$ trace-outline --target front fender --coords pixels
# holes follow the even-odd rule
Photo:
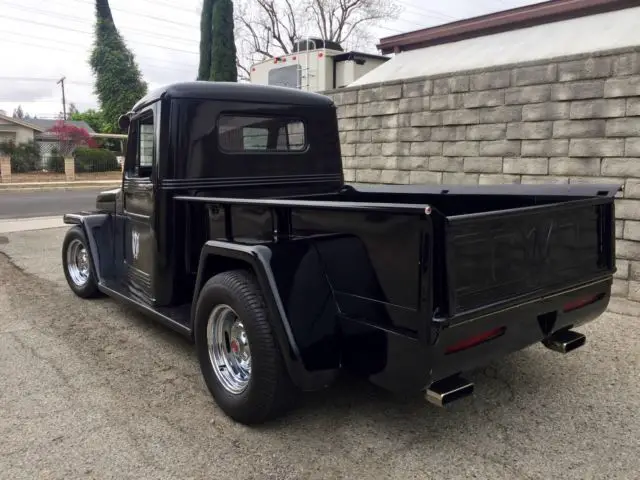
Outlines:
[[[89,246],[90,260],[96,275],[98,283],[103,283],[104,278],[109,275],[111,266],[114,262],[109,262],[111,253],[111,246],[113,243],[113,231],[111,215],[102,213],[84,212],[80,213],[72,213],[63,215],[63,222],[67,224],[80,226],[83,230],[87,239]]]

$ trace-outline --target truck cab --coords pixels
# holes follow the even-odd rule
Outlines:
[[[391,391],[424,391],[428,400],[442,406],[473,391],[473,385],[460,375],[467,370],[538,342],[565,353],[584,344],[585,337],[573,329],[598,317],[607,307],[614,270],[614,198],[619,185],[473,186],[353,186],[344,182],[335,105],[327,96],[287,88],[230,83],[184,82],[149,93],[121,118],[121,126],[129,131],[121,188],[99,194],[94,211],[70,213],[63,218],[71,226],[62,245],[63,269],[71,290],[84,299],[106,294],[137,309],[194,341],[205,382],[220,408],[237,421],[249,424],[266,421],[284,412],[299,391],[326,388],[342,370],[350,370]]]

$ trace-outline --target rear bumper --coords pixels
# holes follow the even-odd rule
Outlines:
[[[540,342],[554,333],[564,329],[574,328],[598,318],[607,308],[610,297],[612,278],[608,277],[601,280],[508,309],[486,315],[477,316],[472,319],[442,328],[433,344],[429,345],[414,339],[397,335],[388,335],[387,340],[387,351],[385,368],[370,377],[371,382],[393,391],[419,391],[436,381],[483,366],[495,360]],[[500,331],[500,335],[477,345],[450,353],[448,349],[470,338],[476,337],[490,331]],[[594,299],[590,304],[580,306],[583,298]],[[574,310],[564,311],[569,304],[573,304]]]

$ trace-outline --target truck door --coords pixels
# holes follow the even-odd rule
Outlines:
[[[153,224],[154,220],[155,194],[156,153],[155,106],[154,104],[131,119],[129,143],[125,165],[123,188],[123,226],[122,230],[123,272],[123,283],[129,294],[146,303],[153,302],[153,284],[156,244]]]

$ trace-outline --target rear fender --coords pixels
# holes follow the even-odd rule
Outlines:
[[[201,251],[198,268],[191,311],[191,330],[193,331],[197,301],[200,292],[204,284],[212,275],[232,269],[241,268],[246,268],[254,274],[265,299],[273,330],[289,374],[294,384],[303,390],[315,390],[323,388],[330,384],[335,378],[338,369],[339,361],[327,368],[308,368],[304,360],[304,354],[297,340],[280,293],[277,281],[271,266],[273,253],[270,245],[241,245],[228,242],[211,240],[205,243]]]
[[[63,220],[65,224],[76,225],[80,226],[83,230],[87,239],[89,250],[91,263],[99,283],[103,283],[104,278],[110,276],[113,265],[112,259],[113,231],[111,215],[102,213],[75,213],[64,215]]]

